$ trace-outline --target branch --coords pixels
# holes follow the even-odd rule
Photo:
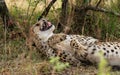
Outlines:
[[[87,6],[75,7],[75,11],[84,11],[82,10],[86,11],[90,10],[95,11],[106,13],[114,15],[118,17],[120,17],[120,13],[119,13],[112,11],[102,8],[98,7],[97,8],[93,6],[89,6],[91,5]]]
[[[112,11],[107,10],[103,8],[97,7],[98,8],[91,6],[86,7],[87,10],[90,10],[97,11],[110,14],[114,15],[118,17],[120,17],[120,13],[119,13]]]
[[[39,16],[38,20],[40,20],[44,15],[46,17],[51,7],[57,0],[52,0],[49,4],[45,9],[41,15]]]

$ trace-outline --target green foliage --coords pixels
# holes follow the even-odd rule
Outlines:
[[[57,71],[61,71],[70,65],[68,64],[70,63],[63,63],[59,61],[59,57],[50,57],[50,62],[53,66],[53,70],[54,69]]]
[[[90,2],[90,0],[83,0],[83,4],[86,4]]]
[[[110,67],[108,67],[107,61],[105,59],[103,55],[103,52],[99,52],[100,60],[100,62],[98,66],[98,75],[110,75]]]

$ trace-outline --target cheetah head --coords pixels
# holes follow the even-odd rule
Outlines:
[[[37,35],[42,41],[46,42],[50,36],[51,37],[53,34],[53,32],[55,28],[55,26],[50,23],[52,22],[47,21],[47,20],[43,18],[41,19],[34,25],[33,25],[32,29],[35,34],[37,34]]]

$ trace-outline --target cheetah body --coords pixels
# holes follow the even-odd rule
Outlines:
[[[62,33],[58,34],[54,34],[53,32],[55,28],[54,25],[52,25],[44,19],[42,19],[36,23],[31,29],[33,29],[30,31],[32,31],[34,35],[32,39],[33,43],[34,42],[38,49],[49,57],[52,56],[59,56],[61,60],[66,61],[73,65],[78,63],[82,61],[80,60],[87,60],[93,63],[99,63],[100,59],[99,52],[102,51],[104,55],[104,57],[108,62],[110,65],[115,66],[113,65],[118,66],[120,66],[120,43],[118,42],[99,42],[99,40],[95,39],[96,38],[80,35],[74,35],[60,34]]]

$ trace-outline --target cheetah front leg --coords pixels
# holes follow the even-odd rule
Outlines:
[[[79,59],[83,60],[87,54],[87,47],[81,44],[80,43],[77,39],[74,39],[70,41],[70,45],[72,49],[74,52],[75,57],[77,57]]]
[[[49,46],[53,48],[55,48],[56,44],[57,44],[65,40],[67,35],[65,34],[61,34],[63,33],[59,34],[55,34],[51,37],[47,40],[49,41],[47,41]]]
[[[52,48],[50,52],[52,52],[50,54],[52,55],[49,55],[49,57],[54,56],[52,57],[57,56],[61,59],[59,60],[63,62],[68,62],[70,65],[77,66],[81,65],[81,62],[77,59],[69,52],[65,50],[59,49],[57,49],[53,48],[53,50]]]

